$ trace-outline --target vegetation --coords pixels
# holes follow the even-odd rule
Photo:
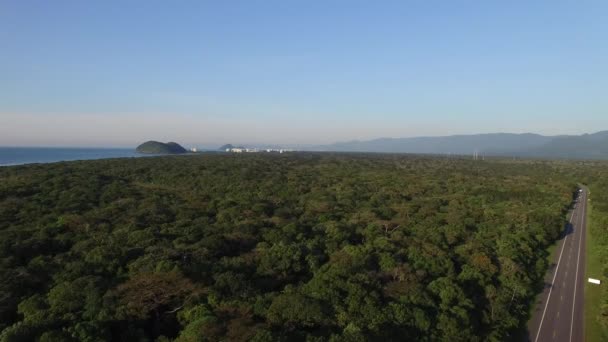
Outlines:
[[[489,161],[389,155],[340,154],[205,154],[193,156],[89,161],[0,168],[0,340],[81,341],[120,340],[195,341],[365,341],[370,340],[471,341],[512,339],[526,322],[530,306],[541,287],[547,264],[547,248],[560,235],[578,176],[576,167],[566,163]]]
[[[585,321],[588,341],[605,341],[608,337],[608,291],[605,285],[608,280],[608,179],[608,170],[603,168],[595,168],[593,173],[590,173],[588,180],[590,190],[588,210],[586,265],[586,276],[602,280],[602,286],[585,283]]]
[[[174,142],[165,143],[154,141],[148,141],[138,146],[135,150],[139,153],[154,154],[180,154],[187,153],[187,150],[180,145]]]
[[[607,247],[597,243],[600,238],[596,238],[599,229],[592,227],[596,224],[590,219],[594,216],[592,205],[588,203],[587,210],[587,228],[586,251],[585,283],[584,296],[586,341],[593,342],[599,342],[607,340],[606,329],[602,325],[599,319],[602,305],[602,287],[587,282],[587,278],[600,278],[605,281],[605,278],[601,276],[604,265],[602,264],[603,260],[602,254],[604,253],[602,249]]]

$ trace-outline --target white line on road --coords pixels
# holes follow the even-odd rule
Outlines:
[[[553,279],[552,280],[551,286],[545,306],[541,319],[536,337],[535,342],[537,342],[539,338],[542,326],[546,312],[548,304],[549,303],[553,287],[558,271],[561,260],[562,255],[568,236],[567,234],[564,239],[558,260],[558,264],[557,264]],[[572,222],[573,214],[574,216],[574,210],[571,215],[570,222]]]
[[[580,225],[578,230],[580,231],[579,236],[579,243],[578,250],[577,263],[575,279],[574,294],[572,309],[571,323],[570,332],[570,342],[572,341],[573,324],[575,307],[576,299],[576,292],[578,280],[578,271],[579,267],[580,253],[582,238],[582,234],[585,217],[584,216],[585,213],[584,208],[584,204],[583,206],[583,214],[580,219]],[[585,203],[585,201],[582,202]]]

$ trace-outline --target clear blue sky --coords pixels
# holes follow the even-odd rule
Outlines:
[[[608,2],[604,1],[260,1],[52,1],[7,0],[0,2],[0,145],[36,145],[129,146],[143,139],[169,139],[191,144],[209,145],[225,143],[325,143],[341,140],[504,131],[552,134],[591,132],[608,128]]]

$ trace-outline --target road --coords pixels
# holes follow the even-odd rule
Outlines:
[[[574,342],[584,341],[584,297],[585,255],[585,241],[587,194],[587,190],[583,189],[579,194],[575,207],[571,213],[570,222],[566,227],[564,237],[560,240],[556,250],[555,260],[550,269],[545,279],[545,288],[541,296],[541,300],[536,307],[528,327],[529,335],[529,341],[539,342],[543,341]]]

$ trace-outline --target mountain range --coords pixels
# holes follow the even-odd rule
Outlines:
[[[577,159],[608,159],[608,131],[601,131],[593,134],[548,136],[530,133],[517,134],[509,133],[497,133],[466,135],[458,135],[435,137],[389,138],[382,138],[365,141],[349,141],[314,147],[313,150],[322,151],[357,152],[408,153],[469,155],[476,153],[487,156],[508,156]]]

